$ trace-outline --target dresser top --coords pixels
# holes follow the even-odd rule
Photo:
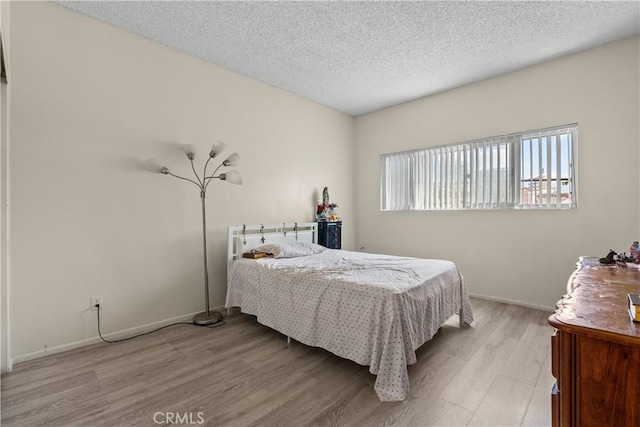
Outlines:
[[[560,329],[571,329],[585,334],[640,346],[640,323],[632,322],[627,311],[628,303],[627,293],[640,293],[640,265],[619,263],[608,265],[602,265],[597,258],[585,258],[580,259],[577,265],[577,269],[570,278],[567,287],[567,293],[557,304],[557,311],[549,318],[549,323],[553,326]]]

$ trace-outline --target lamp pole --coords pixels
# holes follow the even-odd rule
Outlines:
[[[202,206],[203,252],[204,279],[205,295],[205,311],[197,314],[193,317],[193,323],[200,325],[208,325],[216,323],[222,320],[222,315],[219,311],[210,311],[207,245],[206,232],[207,234],[206,219],[206,190],[212,179],[217,179],[238,185],[242,184],[242,180],[238,172],[234,170],[228,172],[215,175],[218,170],[222,167],[233,166],[237,165],[239,158],[238,153],[233,153],[218,166],[210,176],[207,176],[207,168],[209,161],[217,156],[224,148],[226,144],[219,141],[213,144],[207,160],[205,164],[203,174],[201,179],[195,169],[193,162],[195,155],[195,147],[188,145],[183,146],[183,149],[191,163],[191,166],[197,182],[192,179],[187,178],[171,173],[168,168],[157,165],[150,166],[154,171],[193,183],[200,189],[200,194]]]
[[[209,293],[208,265],[206,231],[206,193],[204,187],[201,191],[202,215],[203,238],[204,270],[205,301],[206,305],[206,311],[198,314],[193,317],[193,322],[197,324],[203,325],[215,323],[222,319],[221,313],[217,312],[210,312]]]

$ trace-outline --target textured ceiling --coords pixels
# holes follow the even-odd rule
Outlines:
[[[51,1],[226,68],[355,116],[470,83],[626,37],[640,32],[640,2],[525,1],[493,2],[476,1],[362,2],[332,1],[328,2],[162,1]]]

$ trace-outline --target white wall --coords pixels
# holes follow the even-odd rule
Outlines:
[[[188,162],[178,144],[195,143],[204,155],[214,140],[224,140],[242,156],[239,169],[245,184],[239,187],[219,182],[212,183],[208,193],[209,263],[212,307],[223,306],[226,283],[226,226],[234,224],[295,222],[314,219],[315,200],[326,185],[345,220],[343,242],[346,249],[354,248],[353,119],[346,115],[109,26],[48,2],[13,2],[11,9],[11,116],[10,139],[11,287],[13,307],[14,356],[17,362],[41,355],[46,350],[67,348],[97,335],[95,313],[89,310],[89,296],[104,296],[103,332],[119,331],[203,310],[204,303],[199,192],[192,184],[142,170],[141,162],[155,156],[178,174],[189,175]]]
[[[579,256],[604,256],[608,250],[627,251],[630,244],[639,237],[639,189],[638,170],[639,148],[639,39],[635,37],[605,46],[356,118],[356,234],[358,247],[364,246],[367,251],[451,259],[456,262],[467,280],[470,292],[529,305],[552,308],[565,291],[566,282]],[[464,211],[442,212],[379,212],[379,156],[384,153],[453,143],[525,130],[531,130],[575,122],[579,123],[579,209],[558,211]]]

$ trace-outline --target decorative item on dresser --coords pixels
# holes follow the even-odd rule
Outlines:
[[[318,244],[326,247],[330,249],[341,249],[341,233],[342,221],[318,221]]]
[[[206,223],[206,191],[211,181],[216,179],[234,184],[241,185],[242,181],[240,174],[235,170],[233,170],[223,173],[216,174],[220,168],[237,165],[239,161],[239,157],[238,153],[233,153],[220,163],[216,169],[209,175],[207,175],[207,167],[209,162],[225,149],[226,144],[221,141],[217,141],[212,146],[204,166],[202,176],[198,175],[193,163],[196,153],[195,146],[188,144],[182,146],[183,150],[191,163],[191,168],[194,174],[196,180],[191,179],[180,176],[173,173],[166,167],[160,166],[155,159],[151,159],[147,160],[147,169],[193,183],[199,188],[202,207],[203,247],[204,280],[205,296],[205,311],[194,316],[193,323],[200,325],[210,325],[219,322],[222,318],[222,313],[210,310],[207,258]]]
[[[548,320],[555,330],[552,340],[552,373],[557,382],[552,391],[552,423],[554,427],[578,426],[583,427],[640,427],[640,327],[631,320],[628,313],[628,293],[640,293],[640,270],[638,265],[621,263],[602,266],[597,258],[581,258],[567,285],[567,294],[557,304],[557,310]]]

